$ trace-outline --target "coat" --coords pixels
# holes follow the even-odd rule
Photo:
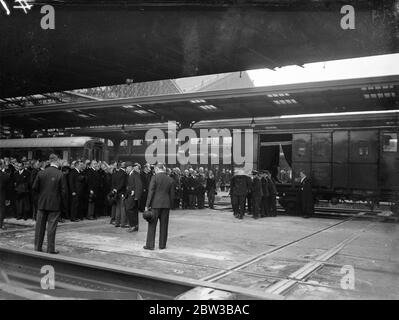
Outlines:
[[[24,196],[28,196],[30,193],[31,189],[31,185],[30,172],[26,170],[22,170],[24,171],[20,174],[17,170],[14,174],[14,189],[17,196],[18,197]]]
[[[154,209],[169,208],[173,207],[174,193],[174,186],[173,179],[168,176],[165,172],[161,172],[153,176],[150,183],[148,196],[147,199],[146,207],[150,207]]]
[[[301,204],[302,214],[306,216],[306,215],[309,216],[313,215],[314,211],[314,203],[313,198],[311,181],[309,178],[305,177],[305,179],[301,182],[300,193]]]
[[[84,192],[85,188],[85,178],[81,172],[79,172],[75,169],[71,169],[68,175],[69,189],[70,194],[75,193],[80,196],[82,196]]]
[[[231,179],[231,183],[230,185],[231,191],[230,191],[232,196],[246,196],[249,192],[251,189],[251,181],[247,176],[243,175],[236,175]]]
[[[10,175],[0,170],[0,206],[3,205],[3,206],[5,205],[6,197],[8,186],[10,179]]]
[[[126,190],[127,178],[127,174],[124,170],[120,169],[121,170],[115,170],[112,174],[111,183],[112,189],[116,189],[118,195],[125,194]]]
[[[128,177],[127,188],[126,186],[127,193],[127,197],[131,197],[132,190],[133,192],[134,190],[134,200],[140,200],[142,195],[143,189],[143,184],[141,178],[140,173],[136,172],[132,172]]]
[[[62,172],[53,166],[49,166],[44,170],[38,173],[33,185],[33,190],[38,193],[38,210],[57,211],[61,211],[62,199],[66,199],[66,186],[64,177]]]
[[[258,177],[254,177],[253,181],[252,179],[252,184],[251,189],[253,198],[254,197],[260,198],[263,196],[262,185],[261,179]]]

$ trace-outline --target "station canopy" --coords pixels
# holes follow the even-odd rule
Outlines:
[[[28,130],[37,130],[45,128],[58,128],[66,130],[72,130],[82,128],[99,128],[98,131],[107,130],[100,126],[115,126],[123,130],[124,126],[131,125],[163,123],[170,121],[176,121],[183,127],[187,127],[195,122],[209,120],[249,118],[304,114],[388,110],[399,110],[399,75],[375,77],[291,84],[272,86],[173,94],[142,97],[48,104],[21,107],[17,106],[4,108],[0,112],[1,122],[13,128]]]
[[[132,81],[136,83],[262,68],[273,68],[290,65],[303,65],[307,63],[386,54],[399,52],[397,0],[371,1],[367,0],[347,1],[315,0],[177,0],[173,1],[161,0],[140,1],[134,0],[72,0],[66,1],[35,1],[33,9],[26,14],[12,7],[8,16],[0,5],[0,99],[85,88],[122,84]],[[40,21],[44,16],[40,11],[43,4],[53,4],[55,11],[55,30],[43,30]],[[341,12],[343,5],[353,5],[355,17],[355,29],[347,29],[340,24],[344,16]],[[129,114],[128,120],[132,120],[130,113],[136,111],[139,119],[148,115],[143,111],[132,109],[120,114]],[[105,124],[108,110],[104,109],[105,117],[97,119]],[[66,115],[64,120],[70,125],[70,117]],[[199,115],[194,107],[193,115]],[[164,115],[169,118],[174,112]]]

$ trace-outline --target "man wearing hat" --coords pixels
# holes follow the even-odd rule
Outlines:
[[[252,211],[253,217],[254,219],[258,219],[260,214],[261,214],[261,201],[263,193],[262,192],[262,185],[261,181],[260,174],[258,171],[254,170],[252,172],[253,177],[252,182],[251,191],[252,197],[251,195],[252,203]]]
[[[309,179],[304,171],[300,171],[300,200],[302,213],[304,218],[309,218],[313,216],[314,212],[314,203],[312,191],[312,187],[310,177]]]
[[[128,177],[126,191],[126,212],[129,224],[128,232],[135,232],[139,230],[139,219],[138,215],[139,207],[139,203],[142,195],[143,187],[142,181],[140,175],[140,169],[141,167],[139,163],[135,163],[127,162],[126,164]]]
[[[277,215],[276,200],[277,193],[278,194],[276,186],[274,181],[273,180],[270,172],[266,170],[266,176],[268,188],[269,197],[268,198],[268,212],[269,216],[274,217],[278,216]]]
[[[100,177],[98,171],[99,167],[97,161],[93,160],[91,163],[91,166],[87,169],[86,174],[87,179],[88,197],[88,203],[87,218],[88,220],[92,220],[96,218],[96,204],[99,191],[100,183]]]
[[[127,179],[127,174],[125,170],[126,166],[126,162],[122,162],[120,168],[117,168],[112,175],[112,187],[113,191],[116,195],[115,214],[115,227],[125,227],[126,223],[125,203],[125,199]]]

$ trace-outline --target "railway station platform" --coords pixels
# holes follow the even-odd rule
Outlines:
[[[82,259],[163,274],[171,277],[175,276],[245,288],[254,292],[264,292],[278,294],[287,299],[399,299],[399,223],[385,222],[379,217],[366,217],[362,215],[340,216],[307,219],[283,215],[255,220],[248,216],[241,220],[235,219],[230,210],[221,207],[217,210],[175,210],[170,213],[169,236],[166,250],[159,250],[157,244],[154,251],[143,250],[148,224],[140,217],[140,230],[136,233],[127,233],[127,229],[117,228],[110,224],[108,218],[101,218],[95,221],[71,222],[60,224],[57,232],[56,247],[62,257]],[[33,251],[34,225],[28,221],[18,225],[8,221],[9,230],[0,232],[0,246]]]

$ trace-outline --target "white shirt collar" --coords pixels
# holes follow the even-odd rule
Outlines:
[[[303,183],[303,182],[306,178],[306,176],[302,178],[300,182]]]
[[[51,167],[54,167],[58,169],[58,166],[55,164],[50,164]]]

